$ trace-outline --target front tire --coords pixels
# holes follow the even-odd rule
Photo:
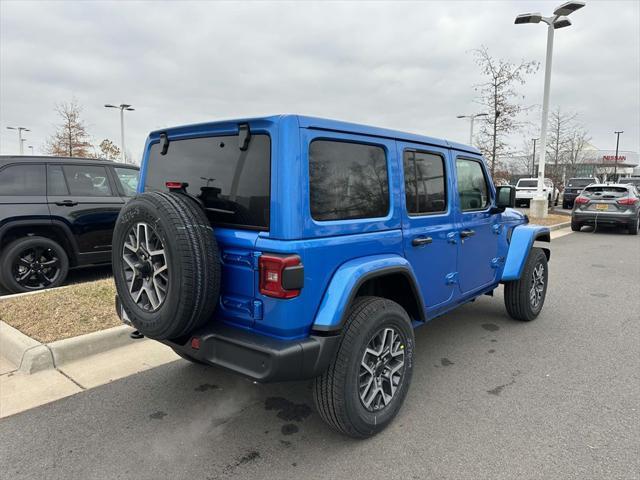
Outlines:
[[[356,438],[366,438],[379,433],[394,419],[402,405],[411,381],[413,362],[414,335],[411,322],[405,310],[394,301],[377,297],[359,297],[351,307],[336,356],[322,376],[316,378],[314,384],[314,399],[316,408],[323,420],[340,433]]]
[[[27,236],[15,240],[6,247],[0,257],[0,283],[8,290],[13,293],[18,293],[41,290],[60,286],[66,279],[69,267],[69,259],[63,247],[55,241],[45,237],[35,236]]]
[[[541,311],[545,301],[548,282],[548,267],[547,258],[544,252],[538,248],[532,248],[530,252],[520,279],[505,283],[505,287],[504,294],[505,304],[508,314],[514,319],[522,321],[530,321],[535,319]]]

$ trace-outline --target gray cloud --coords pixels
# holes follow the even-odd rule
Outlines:
[[[524,11],[552,11],[555,2],[317,2],[32,2],[3,1],[0,5],[0,153],[17,153],[16,135],[4,127],[19,124],[32,128],[28,141],[39,150],[55,124],[54,104],[75,96],[85,108],[84,116],[97,143],[106,136],[119,143],[118,112],[102,108],[103,103],[132,103],[137,111],[126,114],[127,147],[138,159],[148,131],[165,126],[257,114],[292,112],[332,117],[466,141],[468,125],[454,116],[475,111],[473,86],[481,80],[469,51],[484,43],[495,56],[544,61],[545,29],[539,25],[514,26],[513,16]],[[613,130],[626,130],[620,142],[623,149],[640,151],[640,9],[638,1],[591,2],[572,17],[573,27],[556,32],[551,104],[578,112],[599,148],[614,148]],[[525,104],[536,105],[542,101],[542,70],[522,90]],[[532,122],[530,135],[537,131],[540,109],[532,109],[526,119]],[[520,136],[512,139],[517,147]]]

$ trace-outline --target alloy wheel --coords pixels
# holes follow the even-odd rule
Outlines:
[[[17,255],[12,265],[12,273],[15,280],[18,284],[27,289],[34,290],[44,289],[48,287],[58,280],[61,273],[61,263],[56,253],[53,249],[40,246],[25,248]]]
[[[148,223],[140,222],[132,226],[127,234],[124,244],[122,253],[124,273],[130,295],[134,302],[142,309],[149,312],[157,310],[164,303],[169,287],[169,274],[164,246],[157,232]]]
[[[534,310],[538,309],[541,303],[544,292],[545,284],[544,274],[545,272],[545,268],[543,264],[539,263],[534,269],[532,273],[532,284],[530,290],[530,301],[531,305]]]
[[[378,411],[390,404],[402,383],[404,376],[404,365],[405,357],[403,337],[392,327],[385,327],[376,333],[369,342],[361,360],[359,375],[359,395],[363,406],[370,412]]]

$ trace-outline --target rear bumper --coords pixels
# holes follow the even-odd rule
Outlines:
[[[614,213],[610,212],[604,212],[600,213],[596,212],[586,212],[577,210],[572,213],[572,220],[583,225],[593,225],[597,224],[606,225],[604,224],[613,225],[629,225],[635,223],[637,218],[637,214],[633,212]]]
[[[221,324],[215,324],[195,331],[190,337],[183,342],[169,341],[161,341],[173,349],[206,364],[222,367],[260,382],[270,382],[309,379],[321,375],[335,356],[341,336],[310,336],[300,340],[286,341],[280,340]],[[192,347],[192,338],[199,339],[200,344],[198,350]]]
[[[160,341],[176,351],[203,363],[222,367],[260,382],[271,382],[308,379],[316,377],[324,373],[337,351],[341,335],[323,336],[311,335],[305,338],[290,341],[277,339],[219,323],[214,323],[195,331],[188,337],[177,340],[164,340]],[[199,348],[193,348],[192,343],[193,338],[199,339]],[[116,295],[116,309],[120,316],[119,300]]]

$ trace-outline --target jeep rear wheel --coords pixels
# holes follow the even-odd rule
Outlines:
[[[408,390],[412,377],[414,335],[410,320],[405,310],[395,302],[380,297],[359,297],[350,310],[336,357],[322,376],[316,378],[314,385],[314,398],[316,407],[322,418],[333,428],[341,433],[357,438],[369,437],[383,430],[394,418],[401,407]]]
[[[513,319],[524,321],[530,321],[536,318],[541,311],[545,301],[548,282],[548,269],[547,258],[544,252],[538,248],[532,248],[529,254],[523,271],[520,280],[505,282],[504,293],[505,305],[508,313]]]
[[[112,255],[114,278],[121,304],[134,327],[147,337],[160,340],[176,338],[186,335],[210,319],[218,300],[220,280],[220,265],[217,245],[207,217],[193,199],[178,193],[149,192],[138,196],[126,204],[119,216],[114,230]]]

